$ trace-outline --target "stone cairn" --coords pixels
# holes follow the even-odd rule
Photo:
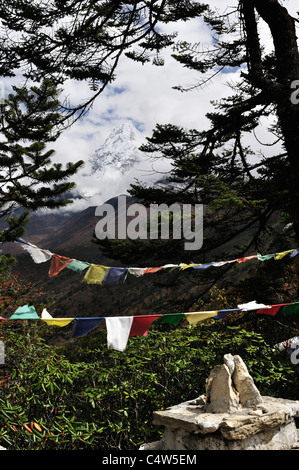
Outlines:
[[[244,407],[245,408],[252,408],[257,406],[263,404],[263,400],[252,378],[249,373],[247,368],[240,356],[233,356],[227,353],[224,357],[224,364],[215,366],[212,370],[206,382],[206,397],[202,397],[205,412],[214,413],[230,413]]]
[[[164,426],[164,434],[161,440],[140,446],[140,450],[280,450],[299,449],[296,421],[299,417],[299,401],[295,401],[277,398],[261,396],[241,356],[226,354],[224,358],[224,364],[215,366],[206,381],[206,393],[193,400],[174,406],[162,411],[153,412],[153,424]]]

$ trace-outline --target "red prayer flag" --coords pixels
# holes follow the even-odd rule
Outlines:
[[[152,322],[162,316],[157,314],[158,315],[146,315],[134,316],[130,332],[129,337],[136,336],[146,336],[148,333],[149,328]]]
[[[152,268],[145,268],[143,274],[150,273],[154,273],[164,268],[162,267],[156,267]]]
[[[245,257],[237,259],[238,264],[239,263],[242,263],[248,260],[258,258],[258,255],[253,255],[251,256]]]
[[[273,305],[269,308],[263,308],[257,311],[256,313],[259,314],[264,314],[272,316],[274,316],[277,314],[281,307],[285,306],[286,305],[291,305],[291,303],[286,303],[288,304],[281,304]]]
[[[49,271],[49,275],[50,277],[54,277],[55,276],[69,264],[74,260],[67,257],[62,256],[54,254],[53,255]]]

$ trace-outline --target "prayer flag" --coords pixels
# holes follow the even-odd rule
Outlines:
[[[265,308],[263,309],[270,308],[270,306],[264,304],[260,304],[255,301],[255,300],[244,304],[238,305],[238,309],[239,308],[244,311],[251,311],[260,309]]]
[[[258,258],[258,255],[251,255],[253,256],[249,256],[237,259],[238,264],[239,263],[242,263],[249,260]]]
[[[48,311],[44,308],[42,312],[41,317],[42,319],[46,319],[46,318],[50,319],[54,318],[48,313]]]
[[[258,254],[258,260],[261,261],[266,261],[271,259],[275,257],[275,253],[271,254],[265,255]]]
[[[192,268],[200,266],[201,265],[193,263],[189,264],[182,263],[179,265],[180,269],[185,270],[185,269]]]
[[[288,250],[283,252],[277,253],[275,255],[275,260],[279,260],[286,256],[287,254],[292,252],[294,250]]]
[[[82,336],[85,335],[95,328],[96,328],[99,323],[105,318],[103,317],[85,317],[83,318],[75,318],[76,322],[75,324],[72,332],[70,338],[71,339],[78,336]]]
[[[163,269],[163,265],[162,267],[158,267],[146,268],[144,270],[144,274],[149,273],[154,273],[162,269]]]
[[[141,315],[139,316],[134,316],[131,328],[129,335],[129,337],[136,336],[146,336],[148,333],[149,328],[152,322],[162,316],[160,315]]]
[[[18,308],[9,319],[12,320],[18,320],[35,319],[39,319],[39,316],[38,316],[34,306],[28,304],[24,306]]]
[[[238,261],[235,259],[236,260],[223,261],[217,262],[213,262],[213,264],[212,262],[213,266],[217,267],[221,267],[222,266],[230,263],[234,263]]]
[[[299,252],[299,249],[295,249],[295,251],[294,249],[290,255],[290,258],[292,258],[296,256]]]
[[[219,320],[217,319],[220,319],[225,318],[229,313],[236,312],[241,312],[241,310],[239,309],[232,309],[228,310],[222,310],[218,311],[217,315],[212,318]]]
[[[120,351],[124,351],[126,347],[130,332],[133,321],[133,316],[125,316],[123,317],[105,317],[107,332],[107,343],[108,347]]]
[[[56,276],[57,275],[68,265],[74,260],[67,257],[66,257],[54,254],[52,259],[51,264],[49,271],[49,276],[52,277]]]
[[[278,305],[273,305],[267,308],[263,308],[258,310],[256,313],[259,314],[263,314],[267,315],[274,316],[278,313],[281,308],[282,307],[286,305],[291,305],[289,304],[276,304]]]
[[[44,321],[49,324],[62,327],[67,325],[73,321],[75,319],[73,318],[52,318],[54,319],[43,318],[42,321]]]
[[[75,319],[73,318],[54,318],[48,313],[46,309],[43,309],[41,316],[41,319],[46,322],[52,325],[60,326],[61,327],[65,326]]]
[[[133,268],[128,268],[128,272],[133,275],[137,277],[139,277],[143,275],[146,268],[137,268],[131,267]]]
[[[198,270],[205,269],[206,269],[212,266],[214,266],[214,263],[210,262],[212,263],[207,263],[195,265],[192,267],[195,269],[200,269]]]
[[[91,265],[85,275],[84,278],[87,284],[102,284],[104,278],[106,274],[109,269],[109,267],[98,265],[91,264]]]
[[[185,314],[183,313],[179,313],[175,314],[165,314],[155,320],[155,323],[163,322],[171,324],[175,326],[177,326],[180,322],[185,316]]]
[[[90,267],[91,263],[84,262],[80,261],[74,259],[71,263],[67,265],[67,268],[77,272],[81,272]]]
[[[282,307],[280,313],[283,314],[291,314],[298,313],[299,311],[299,302],[296,302],[290,305],[287,305]]]
[[[110,286],[116,284],[117,284],[123,279],[124,281],[128,270],[127,268],[119,267],[110,267],[105,275],[105,276],[102,283],[106,286]]]
[[[38,247],[26,241],[21,238],[20,238],[15,241],[21,244],[22,248],[29,252],[34,262],[38,264],[41,263],[45,262],[51,259],[53,254],[50,251],[38,248]]]
[[[185,316],[190,324],[192,325],[196,325],[197,323],[206,319],[211,318],[217,315],[218,311],[212,311],[208,312],[195,312],[185,313]]]

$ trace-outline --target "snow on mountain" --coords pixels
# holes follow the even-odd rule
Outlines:
[[[163,160],[153,162],[147,155],[139,150],[140,146],[144,143],[144,139],[139,131],[130,122],[124,122],[114,128],[104,141],[93,153],[88,159],[84,168],[76,177],[76,187],[73,191],[73,203],[69,210],[74,211],[84,210],[88,207],[102,204],[109,199],[121,194],[127,194],[130,185],[136,183],[136,180],[146,182],[158,179],[154,174],[154,169],[158,171],[158,178],[160,178],[165,168]]]
[[[129,123],[123,123],[114,128],[110,135],[106,139],[102,145],[96,149],[94,153],[89,160],[91,167],[91,174],[100,173],[106,171],[108,167],[113,167],[113,169],[118,170],[123,174],[127,172],[136,164],[140,162],[142,158],[142,154],[138,148],[141,144],[141,140],[137,135],[137,130]]]

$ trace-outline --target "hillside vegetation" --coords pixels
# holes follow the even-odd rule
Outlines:
[[[151,326],[148,336],[130,338],[125,352],[108,349],[105,328],[98,328],[86,336],[68,340],[70,332],[67,327],[61,328],[47,325],[40,321],[28,320],[0,323],[0,340],[5,343],[5,364],[0,366],[0,444],[8,449],[31,450],[73,450],[84,449],[111,450],[115,449],[128,450],[136,449],[143,443],[159,439],[163,430],[152,424],[152,413],[205,393],[205,380],[214,366],[221,363],[225,353],[238,354],[242,357],[262,394],[291,399],[298,399],[298,365],[292,363],[286,352],[278,353],[273,350],[274,344],[298,333],[298,318],[294,316],[288,318],[259,316],[254,313],[232,314],[223,319],[215,321],[210,319],[192,327],[183,322],[177,327],[159,324]],[[236,302],[241,298],[240,293],[253,288],[249,281],[241,283],[231,292],[215,288],[209,295],[205,304],[205,308],[230,308],[233,296]],[[40,301],[40,292],[36,291],[36,301]],[[22,282],[22,289],[26,292],[26,283]],[[62,329],[65,338],[61,342]]]

